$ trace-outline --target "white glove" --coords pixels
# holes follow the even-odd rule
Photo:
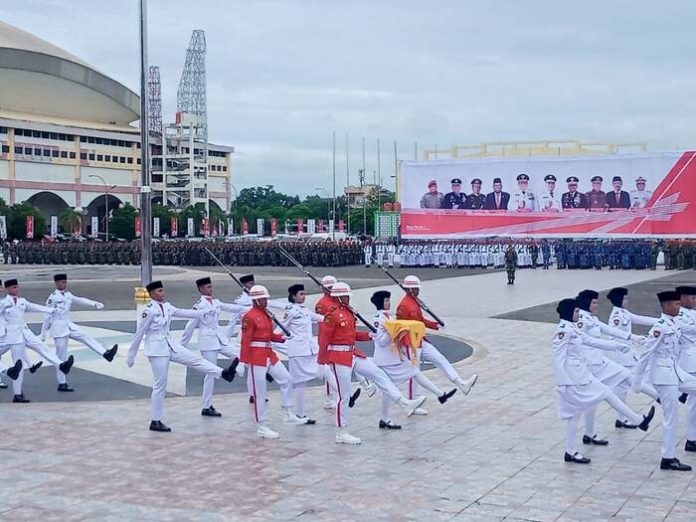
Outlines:
[[[127,359],[126,363],[129,368],[133,367],[135,361],[134,360],[134,359],[129,356]]]
[[[98,310],[102,310],[104,308],[104,304],[100,302],[98,302],[95,304],[95,308]]]
[[[646,340],[646,337],[644,336],[640,336],[633,334],[631,334],[629,338],[629,340],[640,344],[644,344]]]

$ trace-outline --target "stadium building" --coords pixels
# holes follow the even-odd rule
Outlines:
[[[124,203],[139,205],[140,164],[140,132],[138,126],[140,100],[137,94],[80,59],[53,45],[13,26],[0,22],[0,196],[9,204],[28,202],[37,207],[48,218],[71,206],[83,212],[83,232],[89,232],[90,217],[98,216],[101,224],[105,218],[106,197],[110,210]],[[231,156],[233,147],[208,144],[206,157],[202,160],[205,176],[197,172],[196,189],[191,188],[192,202],[179,195],[176,204],[180,207],[203,200],[225,211],[229,210],[231,199]],[[162,202],[162,177],[153,176],[153,202]],[[162,157],[162,135],[151,137],[152,157]],[[194,143],[178,147],[176,154],[192,154],[200,150]],[[176,180],[181,185],[187,180]]]

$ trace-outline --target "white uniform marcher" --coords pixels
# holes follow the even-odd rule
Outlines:
[[[217,378],[223,375],[223,369],[185,348],[175,341],[170,334],[170,325],[174,317],[178,317],[190,319],[202,319],[207,316],[212,316],[215,312],[200,310],[180,309],[165,301],[157,301],[153,300],[143,311],[128,353],[127,363],[129,367],[133,366],[140,344],[144,339],[144,354],[148,357],[153,375],[153,388],[151,396],[151,430],[156,431],[170,431],[162,423],[164,416],[164,402],[170,361],[175,362]],[[234,373],[233,371],[226,375],[226,380],[231,381]],[[147,291],[155,290],[157,286],[153,288],[151,283]],[[165,429],[158,429],[160,425]]]
[[[26,352],[26,348],[32,349],[45,359],[50,362],[64,373],[68,373],[72,365],[72,355],[65,363],[56,356],[27,326],[25,316],[26,312],[55,313],[54,310],[29,302],[25,298],[8,295],[0,301],[0,310],[4,317],[6,332],[4,343],[4,347],[0,347],[0,356],[7,351],[11,351],[14,363],[22,359],[24,370],[29,370],[31,366]],[[22,389],[24,371],[22,371],[18,378],[13,381],[13,392],[15,396],[16,402],[24,402],[17,398],[23,398]]]
[[[693,377],[696,378],[696,334],[692,333],[692,329],[696,328],[696,310],[683,307],[682,305],[677,320],[683,332],[680,341],[679,359],[678,360],[680,366]],[[696,441],[696,396],[690,395],[688,399],[688,418],[687,441]]]
[[[239,351],[234,351],[228,343],[229,338],[222,329],[219,323],[221,311],[229,312],[233,314],[243,314],[248,308],[242,305],[225,303],[212,296],[202,296],[194,305],[192,309],[208,313],[200,318],[192,318],[188,321],[181,339],[181,345],[187,348],[193,335],[194,330],[198,329],[197,345],[201,356],[211,363],[216,365],[220,354],[232,360],[238,357]],[[205,373],[202,394],[202,409],[210,411],[216,376],[209,373]]]
[[[696,394],[696,379],[683,369],[679,363],[680,347],[680,339],[683,334],[682,327],[675,317],[663,313],[660,318],[650,330],[645,348],[636,365],[633,380],[633,387],[636,388],[642,381],[645,376],[658,392],[663,412],[662,465],[669,465],[671,460],[676,458],[676,444],[679,414],[678,409],[680,392],[691,394]],[[684,327],[690,336],[696,333],[696,327]]]
[[[615,409],[637,425],[644,422],[644,418],[634,412],[616,396],[614,392],[592,375],[586,364],[588,346],[605,350],[612,350],[617,347],[617,343],[594,338],[585,334],[571,320],[561,319],[552,341],[554,371],[555,375],[559,417],[567,422],[566,452],[565,461],[586,463],[590,461],[575,451],[575,441],[580,415],[590,409],[594,410],[598,403],[605,400]],[[647,430],[647,424],[640,427]]]
[[[66,361],[68,357],[68,341],[72,339],[81,343],[103,357],[107,351],[103,345],[81,330],[71,319],[70,312],[73,305],[80,305],[94,307],[100,310],[105,306],[100,302],[77,296],[66,290],[62,291],[57,289],[47,298],[46,307],[55,311],[45,314],[41,332],[41,340],[45,341],[48,332],[54,339],[56,350],[56,354],[61,361]],[[56,377],[59,384],[66,385],[66,376],[56,366]],[[112,360],[116,350],[112,348],[114,352],[108,360]]]

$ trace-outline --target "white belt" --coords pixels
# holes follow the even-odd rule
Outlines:
[[[329,351],[346,352],[348,352],[353,350],[353,346],[351,345],[329,345],[328,348]]]
[[[252,341],[250,344],[251,347],[256,348],[270,348],[272,343],[268,342],[256,341]]]

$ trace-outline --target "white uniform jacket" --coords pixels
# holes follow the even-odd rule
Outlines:
[[[610,314],[608,322],[609,326],[631,333],[633,324],[652,326],[658,320],[655,318],[638,315],[631,312],[625,308],[614,306]],[[617,352],[610,357],[618,363],[624,366],[629,367],[634,366],[640,355],[634,349],[627,353]]]
[[[511,210],[528,210],[535,211],[539,210],[539,204],[538,200],[533,192],[529,191],[522,192],[518,191],[513,193],[511,199],[511,204],[508,208]]]
[[[53,314],[46,314],[42,326],[41,332],[43,337],[50,329],[50,334],[54,339],[69,336],[71,331],[80,329],[75,323],[71,321],[70,311],[73,304],[95,307],[101,303],[89,299],[76,296],[68,291],[63,291],[55,290],[48,298],[46,302],[46,307],[50,309],[57,309]]]
[[[244,314],[252,307],[253,303],[247,292],[245,291],[235,299],[234,304],[245,307],[245,310],[239,313],[232,313],[229,320],[226,333],[227,337],[231,337],[238,336],[241,331],[241,320]]]
[[[191,338],[195,329],[198,328],[198,346],[200,351],[211,350],[219,350],[221,344],[226,346],[228,337],[219,325],[220,313],[222,311],[229,312],[233,314],[244,314],[249,308],[242,305],[225,303],[216,298],[204,296],[203,296],[194,304],[193,309],[210,313],[201,318],[193,318],[189,320],[185,328],[181,341],[181,345],[188,346]]]
[[[404,361],[410,362],[410,357],[411,353],[406,353],[413,348],[392,347],[392,340],[390,335],[384,326],[384,322],[396,320],[396,316],[392,316],[389,311],[381,310],[376,313],[374,317],[374,325],[378,331],[373,337],[375,347],[373,361],[378,366],[387,366],[400,364]]]
[[[620,343],[596,338],[586,334],[575,324],[566,320],[561,320],[556,328],[552,343],[555,378],[557,386],[588,384],[592,376],[587,367],[589,347],[608,351],[612,351],[621,347]]]
[[[608,335],[614,337],[627,341],[630,337],[631,333],[620,329],[609,326],[599,320],[596,316],[585,310],[580,310],[579,319],[577,325],[580,330],[585,334],[596,339],[600,338],[602,334]],[[599,346],[593,346],[587,349],[587,365],[599,365],[605,363],[605,357],[601,350],[608,350]],[[609,351],[614,351],[614,349],[609,349]]]
[[[696,334],[693,329],[696,329],[696,310],[681,307],[676,319],[680,327],[682,334],[679,347],[680,351],[679,356],[679,363],[682,368],[689,373],[696,374]]]
[[[0,306],[5,322],[6,333],[4,341],[6,345],[20,344],[25,342],[25,340],[36,337],[26,324],[25,316],[26,312],[35,312],[52,313],[52,310],[43,306],[32,303],[21,297],[15,298],[9,295],[0,301]]]
[[[561,191],[554,191],[553,195],[547,191],[543,191],[540,197],[539,206],[539,210],[546,211],[553,211],[562,212]]]
[[[146,356],[170,356],[170,350],[176,351],[183,348],[170,337],[170,325],[173,317],[181,317],[191,319],[202,319],[208,312],[202,310],[180,309],[167,302],[162,303],[153,301],[144,308],[141,318],[130,347],[128,357],[130,361],[134,359],[143,338],[145,342],[144,352]]]
[[[282,346],[289,357],[307,356],[316,355],[319,349],[317,339],[313,335],[312,327],[313,323],[319,322],[323,321],[324,316],[313,312],[304,305],[287,303],[281,322],[288,330],[292,335],[285,340]]]
[[[680,338],[682,334],[679,324],[675,318],[663,313],[660,318],[650,330],[645,348],[637,363],[634,372],[636,381],[641,380],[645,372],[648,371],[648,381],[654,385],[674,385],[678,386],[680,382],[692,379],[679,364]]]

